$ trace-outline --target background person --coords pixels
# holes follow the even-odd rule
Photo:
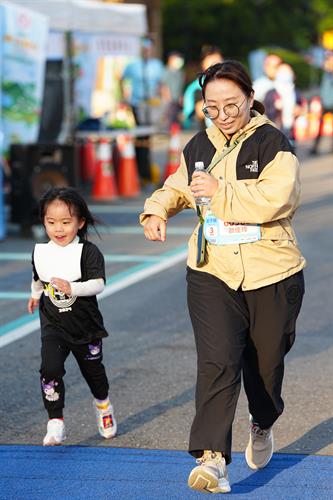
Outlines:
[[[154,57],[154,46],[152,40],[147,38],[142,42],[142,56],[128,64],[125,68],[121,78],[121,89],[124,100],[129,103],[133,111],[137,125],[151,125],[152,115],[151,104],[160,105],[162,80],[164,72],[164,68],[163,64],[158,58]],[[137,143],[142,143],[142,146],[136,146],[136,154],[138,165],[139,174],[141,178],[147,181],[151,181],[150,156],[150,151],[148,146],[149,136],[141,136]]]
[[[333,113],[333,53],[329,53],[325,59],[324,65],[324,69],[321,81],[319,94],[320,96],[322,107],[322,114],[321,114],[317,137],[315,138],[313,146],[310,153],[314,155],[318,153],[318,150],[321,138],[323,135],[324,115],[328,112]],[[333,153],[333,136],[332,134],[331,150]]]
[[[297,90],[294,83],[295,75],[292,68],[289,64],[283,63],[278,66],[274,82],[274,88],[268,91],[265,97],[264,102],[266,114],[270,120],[272,120],[287,137],[294,148],[295,148],[295,142],[294,127],[296,118],[302,113],[302,101],[301,94]]]
[[[243,66],[238,61],[226,61],[208,68],[200,78],[205,114],[214,122],[211,127],[196,134],[185,147],[179,168],[145,203],[144,213],[140,217],[146,238],[153,241],[166,241],[167,219],[185,208],[195,208],[195,197],[207,197],[211,199],[209,208],[201,207],[200,214],[205,220],[204,231],[207,240],[204,263],[198,257],[198,247],[202,227],[200,221],[190,238],[187,264],[188,306],[194,332],[198,357],[196,395],[196,411],[190,434],[189,452],[197,459],[198,464],[190,473],[188,483],[191,488],[205,492],[219,493],[231,491],[226,467],[231,460],[232,427],[243,373],[244,386],[248,400],[250,417],[250,436],[245,455],[247,463],[253,470],[267,466],[273,454],[273,424],[283,412],[284,405],[281,395],[284,370],[284,357],[294,343],[296,319],[300,310],[304,290],[303,269],[305,262],[297,245],[291,222],[300,198],[299,164],[286,137],[263,116],[264,106],[255,100],[251,81]],[[194,172],[195,161],[202,161],[206,166],[211,165],[210,172]]]
[[[66,358],[72,352],[93,395],[99,433],[105,438],[115,437],[117,426],[113,409],[108,396],[109,385],[103,362],[102,339],[108,336],[103,323],[103,319],[98,307],[96,295],[103,291],[105,280],[104,258],[96,246],[86,239],[88,228],[94,225],[94,220],[84,200],[73,188],[52,188],[40,199],[40,215],[50,242],[35,245],[32,261],[33,267],[33,277],[31,287],[31,297],[28,303],[28,310],[31,314],[38,306],[41,324],[41,363],[40,376],[43,401],[49,417],[46,434],[43,441],[44,446],[60,445],[66,438],[63,410],[65,404],[64,367]]]
[[[183,66],[184,66],[184,57],[179,51],[171,51],[168,56],[162,79],[162,98],[166,105],[166,125],[168,129],[174,123],[180,124],[180,115],[182,107],[182,102],[185,78]]]
[[[282,59],[278,55],[274,54],[269,54],[265,57],[263,69],[264,74],[253,82],[253,88],[255,93],[255,97],[258,101],[263,102],[268,91],[274,88],[274,82],[277,70],[280,64],[282,63]]]
[[[183,99],[183,120],[184,128],[190,128],[196,125],[200,128],[204,128],[210,124],[210,121],[203,115],[202,111],[203,103],[201,91],[198,78],[196,78],[185,88]],[[209,67],[217,63],[223,62],[223,56],[221,51],[217,46],[204,45],[201,50],[200,63],[201,71],[205,71]]]

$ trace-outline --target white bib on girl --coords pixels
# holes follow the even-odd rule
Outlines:
[[[79,243],[79,238],[77,237],[69,244],[63,247],[51,241],[46,244],[36,244],[34,252],[34,262],[37,273],[41,281],[48,283],[52,277],[63,279],[70,282],[78,280],[81,278],[81,256],[83,247],[83,243]]]

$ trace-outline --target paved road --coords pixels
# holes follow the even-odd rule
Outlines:
[[[164,244],[146,242],[137,223],[137,214],[142,208],[143,196],[133,200],[120,200],[107,207],[100,205],[93,208],[105,223],[101,240],[94,238],[106,256],[109,293],[100,303],[110,337],[105,343],[105,361],[112,385],[112,394],[119,423],[119,436],[111,442],[102,441],[96,432],[91,397],[74,361],[68,359],[66,376],[67,400],[65,416],[68,430],[67,444],[185,450],[192,416],[195,373],[195,351],[186,305],[184,248],[195,218],[191,213],[183,213],[169,223],[169,240]],[[332,155],[322,154],[315,158],[306,158],[302,149],[303,204],[296,216],[296,229],[301,247],[308,261],[306,276],[307,290],[298,326],[297,342],[287,359],[284,392],[286,409],[276,426],[276,449],[286,453],[333,454],[333,419],[332,415],[333,345],[333,269],[332,248],[333,236]],[[40,444],[44,435],[46,419],[39,392],[39,332],[35,331],[0,348],[0,363],[2,370],[0,390],[1,431],[0,444]],[[33,240],[24,240],[12,233],[0,246],[0,311],[1,315],[0,342],[8,332],[27,326],[26,303],[30,278],[29,254],[33,245]],[[247,408],[242,392],[235,420],[233,447],[234,451],[244,451],[247,439]]]

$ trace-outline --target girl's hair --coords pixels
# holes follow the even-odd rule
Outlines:
[[[252,81],[245,68],[241,63],[235,60],[227,60],[224,62],[213,65],[199,75],[199,83],[201,87],[204,100],[205,98],[206,85],[213,80],[226,79],[235,83],[244,93],[248,98],[253,94]],[[253,109],[257,111],[261,114],[264,114],[265,108],[263,104],[258,101],[254,100]]]
[[[57,200],[63,201],[67,205],[71,215],[76,215],[79,220],[85,219],[84,225],[78,232],[78,236],[85,239],[87,238],[88,228],[90,226],[94,228],[97,232],[95,225],[97,220],[92,215],[83,197],[74,188],[68,187],[53,187],[43,194],[39,202],[39,215],[42,222],[44,225],[44,218],[49,204],[54,201]]]

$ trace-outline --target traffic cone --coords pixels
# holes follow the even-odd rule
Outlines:
[[[320,127],[320,116],[319,118],[315,115],[313,113],[309,113],[308,118],[308,124],[309,122],[308,129],[308,138],[310,139],[314,139],[318,136]]]
[[[308,138],[308,129],[309,125],[308,121],[307,116],[303,115],[299,115],[295,120],[294,127],[294,135],[296,142],[303,142],[307,140]]]
[[[80,172],[82,180],[84,183],[93,181],[95,177],[96,171],[96,156],[95,145],[92,139],[88,138],[86,142],[81,145],[80,154]]]
[[[323,117],[322,134],[324,136],[333,136],[333,113],[331,112],[326,112]]]
[[[116,185],[113,165],[111,151],[111,145],[106,138],[102,138],[99,143],[97,153],[97,162],[96,173],[92,193],[92,198],[96,200],[101,200],[110,201],[117,197],[118,194]]]
[[[321,100],[319,96],[313,96],[310,100],[309,108],[309,112],[315,114],[315,115],[320,116],[322,112],[322,107]]]
[[[168,157],[168,162],[165,167],[164,180],[166,180],[168,176],[172,174],[177,170],[180,163],[181,153],[180,129],[180,125],[177,123],[173,123],[170,128],[170,139]]]
[[[319,135],[320,122],[322,111],[322,107],[321,100],[319,96],[313,96],[310,101],[309,108],[308,120],[309,122],[308,135],[310,139],[314,139]]]
[[[120,135],[117,139],[117,145],[119,150],[120,156],[119,166],[117,172],[119,195],[129,197],[140,195],[140,187],[139,178],[134,145],[134,138],[128,135]]]

